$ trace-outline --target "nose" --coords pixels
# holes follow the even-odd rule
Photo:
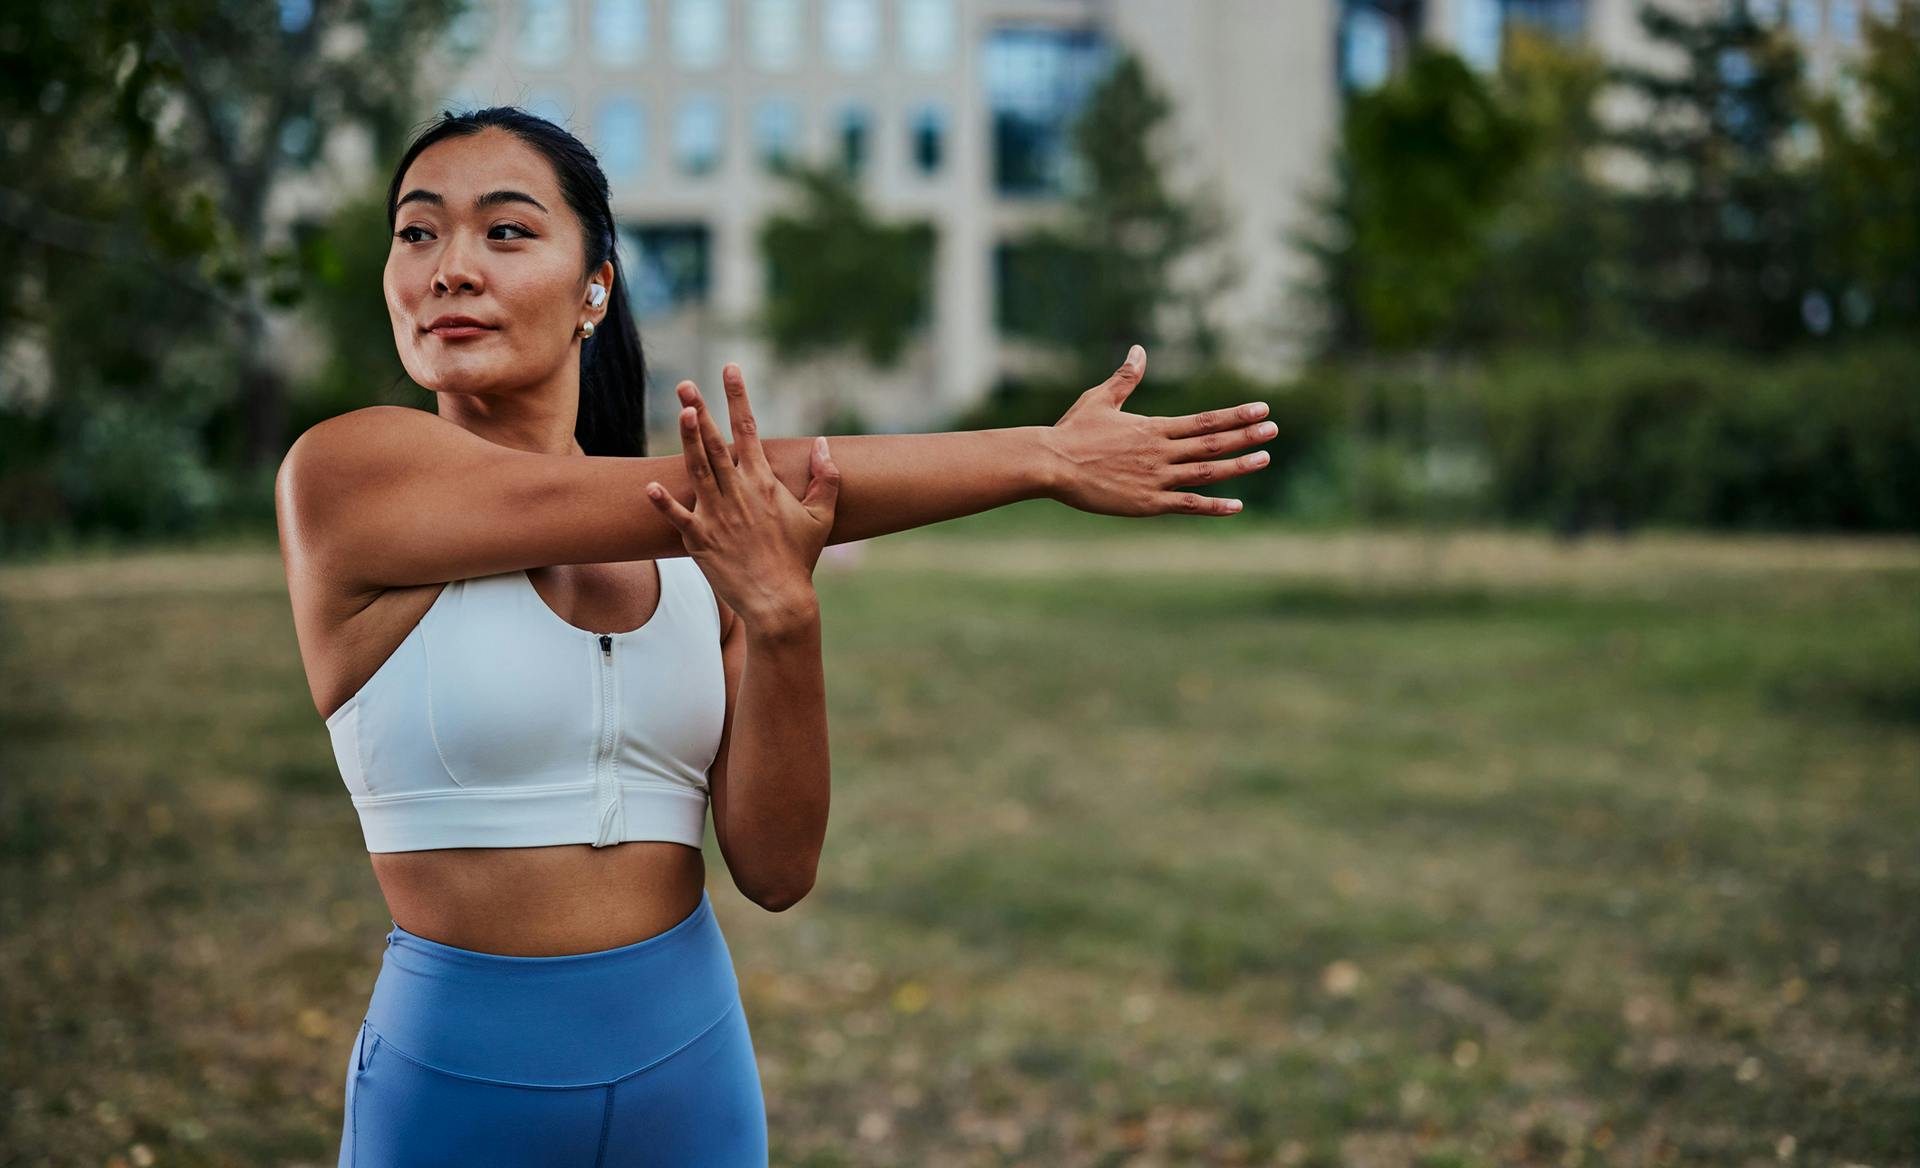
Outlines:
[[[441,251],[433,278],[433,287],[436,294],[442,294],[454,289],[469,292],[483,291],[484,283],[478,265],[471,263],[465,242],[467,233],[455,230]]]

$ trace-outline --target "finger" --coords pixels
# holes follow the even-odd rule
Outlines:
[[[694,488],[696,508],[718,498],[718,490],[715,484],[709,455],[699,433],[696,407],[684,405],[678,417],[682,453]],[[683,381],[677,389],[683,389],[691,383]]]
[[[1186,438],[1256,422],[1268,414],[1268,405],[1264,402],[1253,402],[1229,409],[1210,410],[1195,414],[1162,418],[1163,434],[1170,438]]]
[[[771,469],[761,443],[756,420],[749,402],[742,371],[736,363],[729,363],[723,370],[723,380],[729,408],[730,423],[734,436],[739,465],[744,473],[759,474],[764,471],[771,475]]]
[[[1136,343],[1130,349],[1127,357],[1120,366],[1100,387],[1107,392],[1110,401],[1116,406],[1121,405],[1138,385],[1145,371],[1145,349]]]
[[[697,386],[689,380],[681,383],[688,390],[681,397],[695,409],[699,441],[705,449],[715,487],[721,495],[730,494],[735,489],[736,475],[732,455]]]
[[[807,490],[801,500],[802,505],[818,519],[830,520],[834,513],[841,487],[841,473],[837,463],[831,457],[826,438],[822,436],[815,439],[810,462],[811,476]]]
[[[1197,437],[1182,439],[1171,443],[1171,462],[1183,462],[1214,456],[1269,440],[1277,436],[1278,428],[1274,422],[1261,422],[1241,428],[1210,432]]]
[[[1267,451],[1255,451],[1236,458],[1182,463],[1172,465],[1168,479],[1162,485],[1167,488],[1204,485],[1244,475],[1264,468],[1271,461]]]
[[[650,481],[646,487],[648,497],[684,535],[688,532],[694,515],[657,481]]]
[[[1170,493],[1159,497],[1160,513],[1177,513],[1219,516],[1235,514],[1242,509],[1242,501],[1232,498],[1218,498],[1191,493]]]

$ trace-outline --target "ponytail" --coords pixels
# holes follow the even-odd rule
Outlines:
[[[592,336],[582,341],[580,397],[575,430],[576,439],[585,454],[646,457],[645,360],[638,329],[629,307],[626,278],[610,232],[606,255],[588,262],[589,272],[609,258],[613,264],[613,286],[606,316]]]

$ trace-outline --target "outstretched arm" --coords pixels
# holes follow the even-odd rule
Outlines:
[[[942,433],[829,436],[843,479],[830,543],[842,543],[940,522],[1031,498],[1052,498],[1092,513],[1135,516],[1175,513],[1225,515],[1239,511],[1239,500],[1215,498],[1179,489],[1251,473],[1268,464],[1265,451],[1225,459],[1216,457],[1270,439],[1276,431],[1264,419],[1266,403],[1251,403],[1180,417],[1157,417],[1126,413],[1119,409],[1145,373],[1145,351],[1135,345],[1129,360],[1101,385],[1088,389],[1057,424]],[[760,438],[775,475],[798,497],[808,488],[811,437]],[[722,372],[731,418],[750,418],[742,372],[731,362]],[[684,380],[676,387],[681,403],[706,411],[695,384]]]
[[[641,457],[544,454],[505,447],[424,410],[379,404],[329,418],[309,428],[291,447],[276,477],[276,513],[288,575],[325,576],[342,596],[553,564],[600,563],[686,554],[679,533],[654,507],[639,505],[646,484],[655,480],[684,506],[695,504],[695,485],[681,455]],[[833,437],[832,447],[843,481],[830,542],[844,542],[931,524],[1028,498],[1047,497],[1093,513],[1134,516],[1174,513],[1227,515],[1239,504],[1179,489],[1249,473],[1267,464],[1265,453],[1218,457],[1273,437],[1261,402],[1178,417],[1137,416],[1119,408],[1144,373],[1144,354],[1136,345],[1131,363],[1088,391],[1053,425],[966,432]],[[762,440],[775,477],[799,498],[809,482],[808,438]],[[710,432],[715,461],[732,455],[690,380],[676,388]],[[728,393],[746,395],[737,367],[728,366]],[[736,429],[752,416],[750,408],[730,411]]]

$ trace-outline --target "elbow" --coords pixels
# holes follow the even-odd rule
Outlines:
[[[813,886],[813,880],[810,875],[805,881],[774,886],[770,889],[763,889],[754,894],[749,894],[749,899],[766,911],[776,913],[783,912],[797,904],[808,895]]]

